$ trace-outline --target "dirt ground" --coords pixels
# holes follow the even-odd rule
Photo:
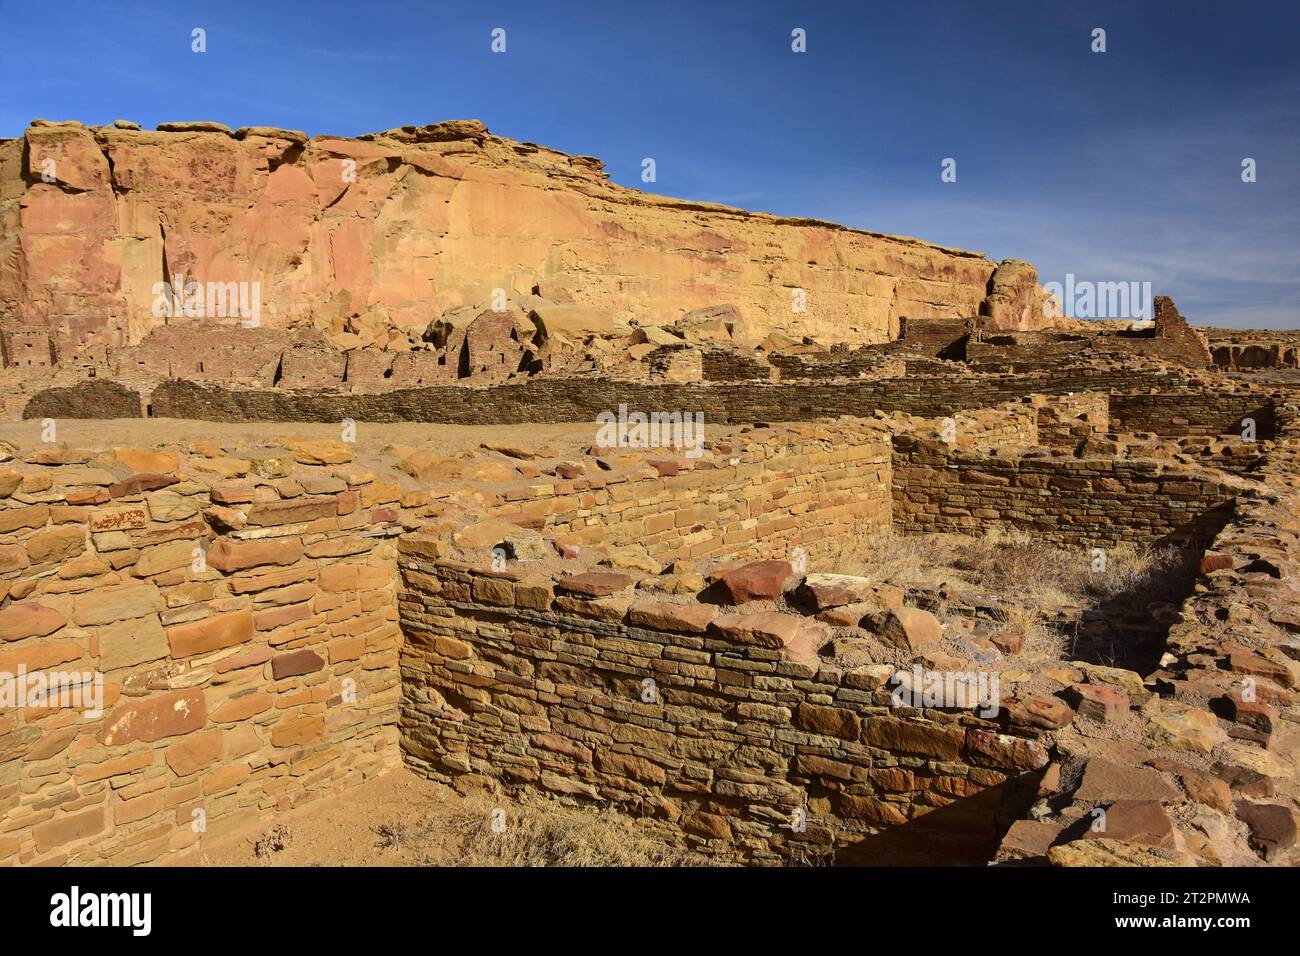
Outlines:
[[[202,844],[173,864],[193,866],[661,866],[704,864],[708,861],[665,847],[640,830],[635,820],[590,809],[569,808],[540,796],[517,801],[489,793],[460,794],[449,787],[418,776],[405,769],[395,769],[340,794],[327,796],[285,813],[268,812],[260,822]]]
[[[251,448],[287,436],[339,439],[342,426],[336,423],[287,423],[279,422],[223,423],[180,419],[152,418],[148,419],[57,420],[57,441],[72,447],[93,450],[116,446],[152,447],[170,444],[185,445],[194,441],[213,441],[227,448]],[[371,460],[389,443],[433,448],[449,455],[477,449],[483,441],[524,444],[533,447],[553,445],[563,449],[594,444],[598,426],[594,423],[471,426],[423,423],[357,423],[355,450],[359,459]],[[42,426],[38,420],[0,422],[0,440],[8,441],[27,451],[41,442]]]

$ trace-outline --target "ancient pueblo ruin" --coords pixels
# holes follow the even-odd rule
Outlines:
[[[1300,680],[1300,335],[1193,328],[1163,289],[1045,287],[1031,264],[836,225],[654,195],[613,184],[600,161],[498,136],[474,120],[407,126],[352,139],[208,122],[102,126],[40,121],[0,146],[0,306],[5,422],[0,428],[0,862],[22,865],[194,864],[219,859],[223,840],[254,841],[259,856],[309,814],[403,776],[472,811],[482,834],[519,807],[618,831],[644,862],[772,865],[1295,866],[1297,685]],[[1132,321],[1081,318],[1104,304],[1148,311]]]

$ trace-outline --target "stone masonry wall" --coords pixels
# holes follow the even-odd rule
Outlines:
[[[394,548],[389,538],[400,530],[396,485],[371,480],[364,468],[321,465],[299,468],[296,479],[282,477],[293,463],[287,452],[246,459],[125,448],[93,455],[50,446],[0,468],[0,670],[5,677],[56,672],[74,675],[75,684],[103,675],[103,714],[89,717],[77,699],[27,699],[0,709],[0,862],[31,864],[132,864],[158,860],[260,817],[356,783],[395,763],[398,684]]]
[[[677,452],[647,453],[651,473],[591,476],[545,484],[536,483],[501,494],[505,500],[491,514],[579,545],[598,544],[616,548],[635,544],[657,559],[788,556],[793,547],[803,547],[811,561],[829,549],[840,536],[890,525],[891,450],[887,428],[879,421],[843,420],[831,423],[748,429],[728,436],[709,458],[693,461]]]
[[[1255,419],[1257,439],[1272,438],[1276,430],[1275,410],[1278,397],[1256,390],[1233,390],[1225,388],[1195,391],[1179,391],[1155,393],[1112,394],[1110,398],[1110,413],[1116,429],[1128,431],[1148,431],[1159,435],[1173,437],[1242,434],[1243,418]]]
[[[422,421],[458,424],[499,424],[594,421],[597,415],[626,403],[633,411],[680,410],[704,413],[707,422],[803,421],[845,415],[868,417],[879,411],[938,417],[990,407],[1036,394],[1060,395],[1089,391],[1113,392],[1111,413],[1117,427],[1166,435],[1239,433],[1238,408],[1260,413],[1260,438],[1275,397],[1265,389],[1220,387],[1181,373],[1080,366],[1056,369],[1050,374],[939,374],[929,368],[895,377],[844,381],[661,383],[555,378],[488,387],[431,386],[364,395],[323,391],[237,390],[177,379],[163,382],[142,402],[121,413],[134,418],[146,403],[152,416],[227,421],[337,421],[349,417],[361,422]],[[44,390],[33,396],[22,413],[25,418],[94,417],[95,402],[78,400],[79,388],[102,388],[103,383]],[[1132,394],[1139,388],[1155,385],[1163,398]]]
[[[1070,456],[1035,453],[998,454],[954,448],[920,435],[900,434],[894,440],[894,526],[905,533],[949,532],[977,535],[992,524],[1004,524],[1030,531],[1044,540],[1071,547],[1124,542],[1141,545],[1168,543],[1206,546],[1231,515],[1234,499],[1245,485],[1222,474],[1190,466],[1147,460],[1078,459]]]
[[[417,536],[401,541],[403,653],[402,750],[411,769],[440,780],[471,776],[510,789],[536,788],[565,800],[616,808],[662,839],[730,860],[753,862],[975,862],[987,858],[1006,825],[1032,801],[1048,754],[1033,730],[1013,737],[971,713],[891,707],[886,681],[892,666],[847,672],[817,659],[816,648],[830,634],[826,626],[789,613],[749,615],[698,603],[668,603],[652,593],[631,590],[632,578],[601,574],[555,579],[478,568],[434,558]],[[596,597],[589,584],[607,584]]]
[[[1110,427],[1110,411],[1108,395],[1101,392],[1081,392],[1062,395],[1038,397],[1037,441],[1048,447],[1074,448],[1084,439],[1107,432]]]

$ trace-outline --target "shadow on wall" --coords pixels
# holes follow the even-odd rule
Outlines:
[[[1157,669],[1167,646],[1169,631],[1178,618],[1178,609],[1191,594],[1197,579],[1200,560],[1211,542],[1236,514],[1236,504],[1233,500],[1198,515],[1152,545],[1154,565],[1149,574],[1132,578],[1124,588],[1109,594],[1090,606],[1071,630],[1070,656],[1076,660],[1148,674]]]
[[[864,837],[836,851],[832,861],[835,866],[981,866],[989,863],[1012,824],[1025,816],[1037,797],[1039,786],[1046,772],[1045,768],[1011,777],[1003,783],[957,799],[910,821]],[[961,786],[962,778],[954,778]]]

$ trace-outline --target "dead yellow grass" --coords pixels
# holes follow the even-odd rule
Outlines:
[[[475,793],[448,807],[414,833],[378,833],[382,840],[416,839],[422,861],[425,865],[487,867],[661,867],[706,864],[706,858],[658,842],[652,835],[638,830],[634,819],[591,809],[570,808],[541,798],[518,802]]]
[[[844,548],[833,568],[840,573],[857,574],[905,588],[968,587],[998,594],[1005,602],[1000,618],[1007,628],[1021,632],[1025,637],[1024,654],[1058,659],[1066,655],[1068,639],[1046,622],[1060,609],[1130,602],[1139,609],[1153,602],[1179,602],[1190,587],[1191,571],[1186,556],[1173,548],[1150,549],[1123,544],[1105,548],[1104,567],[1097,567],[1091,549],[1062,549],[1015,529],[991,527],[980,538],[948,534],[905,536],[889,530],[859,537]],[[936,610],[941,618],[947,613],[942,603]]]
[[[928,535],[906,536],[886,530],[860,536],[844,544],[832,568],[838,573],[859,575],[904,587],[938,584],[951,575],[950,567],[962,538],[955,535]]]
[[[1182,588],[1176,580],[1186,564],[1176,548],[1151,549],[1124,543],[1104,548],[1104,566],[1095,566],[1096,557],[1090,549],[1065,550],[1040,541],[1024,531],[997,527],[989,529],[984,536],[958,548],[954,567],[969,574],[972,581],[982,587],[1048,606],[1072,603],[1092,602],[1129,594],[1145,602],[1176,599]]]

